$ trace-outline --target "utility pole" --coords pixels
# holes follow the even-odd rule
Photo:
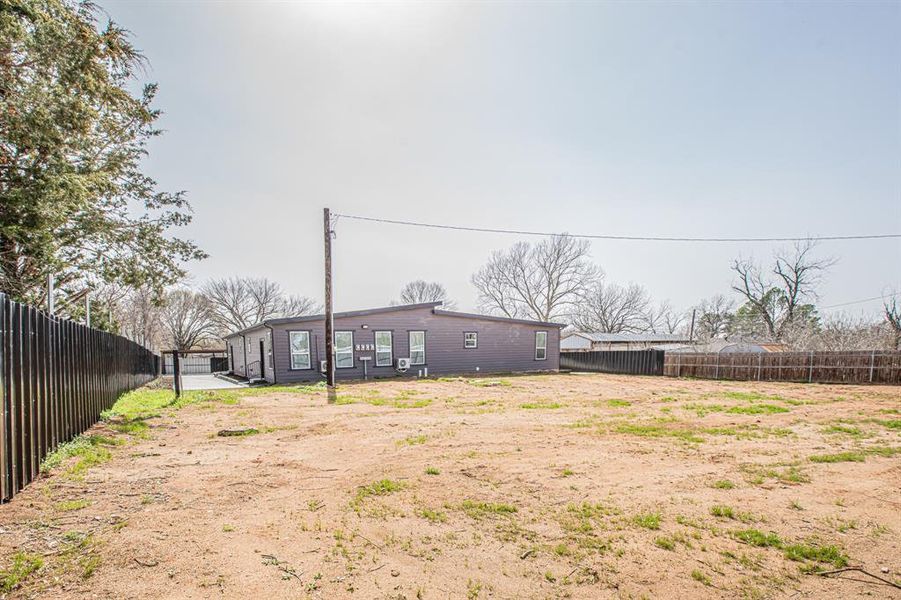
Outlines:
[[[692,313],[690,329],[689,341],[692,342],[694,341],[694,334],[696,314],[697,310],[693,308]]]
[[[48,274],[47,281],[47,303],[48,313],[53,316],[55,307],[54,304],[54,277],[52,273]]]
[[[331,220],[329,208],[324,208],[324,245],[325,267],[325,340],[326,362],[326,383],[330,390],[334,388],[335,381],[334,348],[334,333],[332,275],[331,241],[332,237]]]

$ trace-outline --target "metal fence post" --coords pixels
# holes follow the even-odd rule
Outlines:
[[[758,366],[757,375],[757,379],[759,382],[761,378],[762,358],[762,353],[758,353]]]
[[[871,383],[873,382],[874,370],[875,354],[875,350],[871,351],[870,363],[869,376],[869,382]]]
[[[720,354],[718,351],[716,354],[715,372],[715,376],[714,379],[718,380],[719,376],[719,372]]]
[[[812,381],[813,368],[814,352],[812,351],[810,352],[809,365],[809,370],[808,383],[811,383]]]

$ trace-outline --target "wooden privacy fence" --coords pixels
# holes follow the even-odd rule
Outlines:
[[[901,384],[901,352],[859,351],[855,352],[784,352],[762,353],[668,353],[665,358],[663,371],[666,376],[711,379],[772,381],[824,383]]]
[[[592,351],[560,352],[560,368],[575,371],[585,371],[611,373],[649,375],[662,375],[664,371],[664,350],[641,350],[639,351]]]
[[[0,409],[0,500],[7,501],[38,475],[42,460],[60,444],[70,440],[97,422],[102,411],[110,408],[121,394],[155,378],[159,368],[159,358],[149,350],[125,338],[50,315],[30,306],[13,301],[0,292],[0,390],[3,394]]]

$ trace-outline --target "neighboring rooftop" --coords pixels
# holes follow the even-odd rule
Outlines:
[[[575,335],[589,340],[593,342],[604,343],[656,342],[690,342],[687,335],[673,334],[641,333],[600,333],[573,331],[574,332],[564,333],[562,337],[564,338]]]
[[[469,313],[465,313],[438,309],[442,302],[429,302],[426,303],[399,305],[358,310],[353,311],[335,312],[332,317],[337,318],[359,317],[376,314],[427,308],[432,310],[433,314],[443,316],[505,322],[563,328],[564,324],[556,323]],[[232,333],[227,334],[224,338],[233,337],[266,326],[324,320],[325,314],[268,319],[254,325]]]

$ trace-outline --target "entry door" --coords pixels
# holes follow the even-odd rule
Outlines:
[[[260,339],[259,343],[260,357],[260,377],[265,379],[265,351],[264,340]]]

